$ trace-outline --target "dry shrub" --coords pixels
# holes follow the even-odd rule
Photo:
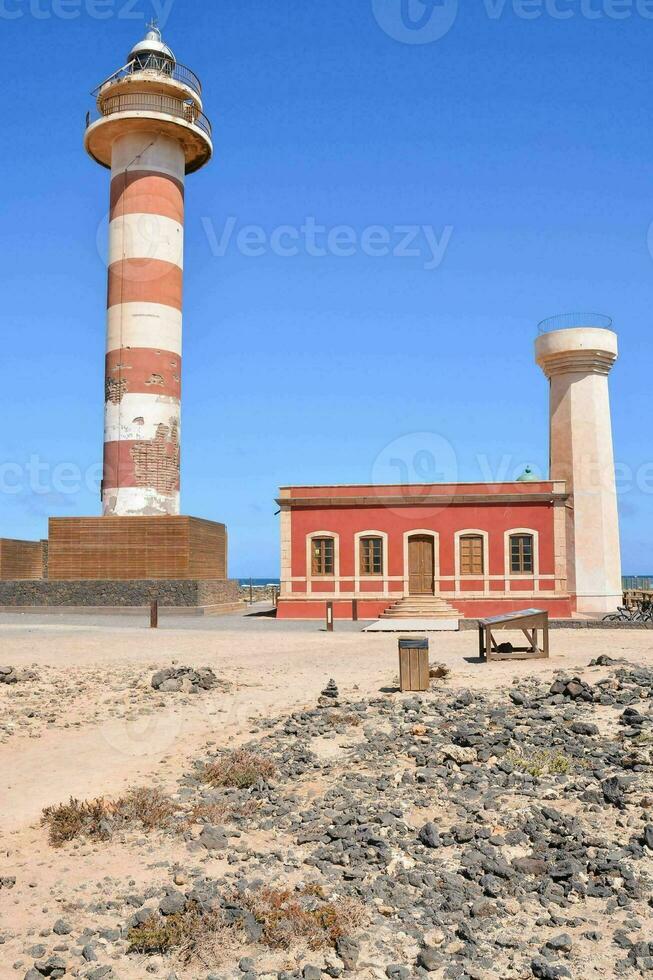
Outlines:
[[[204,770],[203,777],[208,784],[215,788],[225,787],[236,788],[250,788],[256,785],[260,779],[267,780],[274,776],[276,768],[272,760],[259,754],[243,749],[239,749],[223,756],[214,762],[207,765]]]
[[[183,938],[176,951],[177,958],[183,966],[200,965],[207,969],[219,968],[243,945],[244,937],[232,926],[225,923],[220,912],[210,912],[202,914],[196,912],[190,927],[184,930]]]
[[[289,950],[300,945],[315,950],[335,946],[338,939],[351,933],[353,929],[364,923],[366,917],[362,906],[347,898],[328,900],[321,886],[314,883],[298,891],[268,887],[233,897],[238,905],[250,912],[264,928],[260,942],[273,949]],[[155,914],[147,921],[130,930],[128,935],[129,951],[144,954],[173,954],[182,966],[192,965],[212,969],[221,966],[229,956],[247,943],[240,921],[226,922],[222,910],[207,911],[191,903],[183,911],[163,918]]]
[[[54,847],[60,847],[65,843],[81,837],[99,840],[109,840],[114,831],[140,824],[146,832],[158,829],[168,829],[177,810],[174,804],[159,789],[136,788],[112,803],[103,798],[81,801],[71,797],[68,803],[46,808],[42,813],[41,824],[48,827],[49,843]]]
[[[120,821],[127,824],[141,823],[145,831],[149,832],[156,829],[168,829],[171,825],[173,819],[178,810],[177,806],[159,790],[143,787],[130,790],[126,796],[118,800],[116,804],[116,813]]]
[[[207,822],[213,824],[221,824],[234,819],[243,819],[254,815],[263,805],[263,801],[251,799],[241,803],[236,803],[227,801],[211,802],[202,802],[193,807],[189,813],[187,823],[191,825],[199,822]]]
[[[327,901],[320,886],[309,886],[299,891],[266,887],[246,894],[241,900],[263,928],[261,942],[273,949],[289,949],[298,944],[305,944],[311,951],[334,946],[338,939],[351,934],[352,929],[362,924],[365,919],[364,909],[351,899],[339,897],[336,901]]]
[[[233,927],[226,925],[220,911],[203,911],[196,905],[190,905],[185,910],[162,919],[156,916],[130,930],[128,935],[129,951],[144,954],[174,954],[183,967],[192,964],[210,969],[221,966],[230,953],[241,945],[240,938]]]
[[[332,711],[327,716],[327,721],[334,726],[345,725],[353,727],[359,727],[361,724],[361,717],[354,712],[346,712]]]
[[[65,843],[82,836],[106,841],[110,836],[109,822],[111,818],[111,806],[103,798],[87,801],[80,801],[71,797],[68,803],[45,808],[42,813],[41,824],[48,827],[49,841],[53,847],[60,847]]]

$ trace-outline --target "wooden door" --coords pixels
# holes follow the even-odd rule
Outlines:
[[[410,537],[408,550],[409,560],[409,594],[414,595],[434,595],[434,538],[424,536]]]

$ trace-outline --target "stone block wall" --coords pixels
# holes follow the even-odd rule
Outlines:
[[[56,580],[0,581],[0,606],[21,607],[47,606],[52,607],[143,607],[156,600],[163,606],[178,607],[197,607],[234,604],[239,603],[239,588],[237,580],[183,580]]]

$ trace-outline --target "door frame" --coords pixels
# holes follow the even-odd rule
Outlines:
[[[430,529],[412,529],[409,531],[404,532],[403,549],[404,585],[404,596],[408,597],[410,593],[409,541],[411,537],[429,537],[433,539],[433,544],[434,566],[433,570],[434,590],[434,595],[438,595],[439,591],[440,563],[440,538],[439,533]]]

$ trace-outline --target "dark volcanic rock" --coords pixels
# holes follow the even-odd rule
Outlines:
[[[355,970],[360,956],[360,944],[355,940],[348,937],[339,937],[336,942],[336,951],[347,970]]]
[[[602,974],[607,977],[647,972],[653,958],[648,935],[653,879],[651,875],[653,788],[648,728],[653,698],[653,670],[622,664],[617,670],[605,662],[588,685],[581,677],[550,680],[524,676],[503,690],[466,692],[440,688],[422,695],[391,695],[342,704],[334,681],[327,686],[318,705],[278,719],[256,719],[253,739],[242,747],[273,762],[274,779],[252,779],[250,785],[213,789],[204,782],[205,757],[179,782],[180,836],[189,849],[182,876],[164,877],[151,890],[132,882],[116,903],[110,894],[98,907],[109,925],[122,924],[112,940],[116,974],[129,930],[153,917],[159,925],[184,908],[217,913],[248,944],[267,942],[264,928],[292,929],[281,908],[288,901],[307,922],[332,921],[333,909],[351,903],[361,916],[348,918],[329,949],[278,977],[359,975],[371,963],[393,980],[436,974],[450,980],[536,976],[545,980],[583,975],[583,967],[600,953]],[[253,978],[267,969],[261,946],[244,948],[214,976]],[[252,898],[266,886],[274,891],[275,913],[267,918]],[[102,955],[100,922],[95,933],[78,938]],[[89,966],[82,952],[74,949],[75,968],[82,977]],[[157,959],[143,973],[168,971]]]
[[[439,969],[442,965],[442,958],[438,950],[430,947],[426,947],[419,952],[417,959],[417,965],[421,967],[428,972],[433,972]]]
[[[207,824],[203,827],[198,839],[198,842],[205,848],[210,851],[217,850],[225,850],[228,844],[228,838],[222,828],[212,826]]]
[[[441,846],[440,836],[436,825],[430,821],[423,826],[419,833],[419,839],[426,847],[433,848],[437,848]]]
[[[163,692],[171,692],[184,691],[188,693],[197,693],[201,690],[210,690],[216,687],[218,683],[218,679],[210,667],[197,670],[189,667],[171,667],[155,672],[150,683],[153,689]]]
[[[542,980],[557,980],[559,978],[572,976],[568,968],[562,965],[551,964],[542,959],[535,959],[532,963],[532,970],[533,976]]]

